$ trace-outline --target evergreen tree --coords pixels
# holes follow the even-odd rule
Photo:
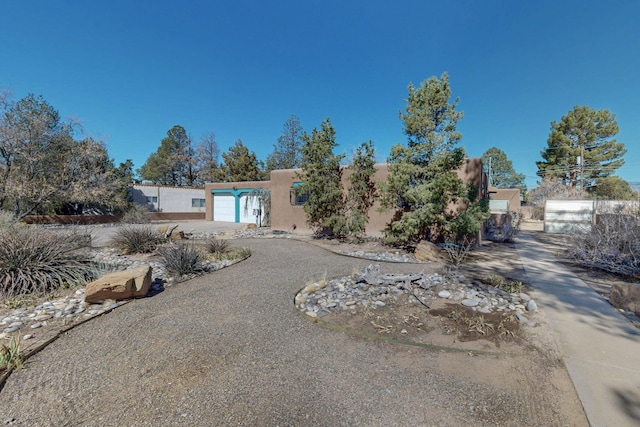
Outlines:
[[[262,179],[263,174],[260,167],[261,163],[258,161],[254,152],[250,152],[239,138],[235,144],[228,149],[228,152],[222,154],[223,162],[215,172],[214,175],[217,181],[226,182],[257,181]]]
[[[516,173],[511,162],[504,151],[495,147],[490,147],[482,156],[483,167],[487,170],[489,177],[489,181],[491,185],[497,188],[519,188],[523,194],[526,193],[525,174]]]
[[[628,182],[616,176],[609,176],[596,179],[594,186],[589,189],[589,193],[597,199],[614,200],[639,200],[638,192],[634,192]]]
[[[317,235],[331,235],[339,237],[344,233],[346,226],[344,211],[345,203],[341,181],[342,173],[340,165],[344,155],[336,155],[332,152],[337,145],[335,138],[335,130],[328,117],[321,125],[320,130],[314,128],[311,135],[304,133],[303,138],[304,144],[302,148],[302,173],[297,175],[305,183],[296,190],[304,194],[308,194],[308,198],[304,205],[304,209],[307,215],[307,222]]]
[[[448,75],[444,72],[440,78],[432,76],[418,87],[408,86],[409,95],[406,100],[405,113],[400,114],[408,140],[408,146],[398,145],[393,146],[388,160],[389,170],[387,181],[382,187],[383,192],[382,207],[396,209],[395,219],[385,228],[385,238],[388,243],[394,244],[411,245],[422,239],[437,240],[446,237],[457,239],[464,235],[477,233],[480,229],[482,220],[486,215],[486,209],[481,205],[473,205],[475,191],[464,184],[457,174],[465,158],[465,150],[456,146],[461,139],[461,134],[455,129],[463,113],[456,111],[458,100],[450,102],[451,92]],[[452,204],[463,201],[472,208],[462,212],[451,208]]]
[[[303,142],[302,137],[303,133],[303,129],[296,115],[292,115],[285,123],[283,127],[283,134],[278,138],[278,142],[274,147],[274,151],[267,158],[267,171],[279,169],[291,169],[300,167],[302,160],[302,148]]]
[[[539,176],[552,178],[560,180],[564,185],[585,190],[594,184],[595,180],[611,175],[624,164],[623,156],[626,152],[623,142],[618,143],[614,137],[619,130],[614,114],[605,109],[597,111],[587,106],[576,106],[563,117],[561,122],[551,122],[551,131],[547,141],[547,147],[541,154],[544,160],[537,162]]]
[[[349,168],[352,172],[348,179],[350,186],[348,190],[346,203],[347,213],[347,224],[348,234],[355,237],[361,237],[365,232],[366,224],[369,218],[368,213],[374,202],[377,195],[376,187],[373,177],[376,171],[375,166],[375,152],[372,141],[364,143],[356,150],[352,164]]]
[[[187,134],[186,130],[180,125],[175,125],[167,133],[167,137],[163,138],[160,146],[156,152],[151,154],[143,166],[139,169],[139,175],[145,180],[149,180],[157,184],[163,185],[180,186],[192,186],[196,178],[194,163],[194,154],[191,144],[191,139]]]

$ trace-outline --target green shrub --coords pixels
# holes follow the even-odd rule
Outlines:
[[[497,288],[509,293],[518,293],[523,292],[524,288],[524,284],[520,281],[513,281],[507,280],[501,277],[496,275],[492,275],[490,279],[491,283],[493,287]]]
[[[167,246],[160,249],[159,254],[161,259],[161,263],[169,274],[184,275],[196,273],[202,270],[202,262],[204,259],[203,255],[191,244],[180,243]]]
[[[0,297],[5,298],[13,298],[17,296],[28,294],[43,294],[60,288],[84,283],[93,278],[94,267],[91,263],[89,251],[85,250],[88,240],[85,235],[74,233],[61,233],[34,227],[24,226],[20,227],[10,227],[4,230],[0,237]]]
[[[10,337],[8,344],[0,343],[0,370],[4,370],[21,369],[23,361],[20,352],[20,337]]]
[[[150,226],[138,226],[128,225],[120,228],[116,233],[111,242],[113,246],[120,250],[123,254],[148,253],[155,251],[159,244],[165,241],[163,236]]]
[[[132,205],[124,214],[121,220],[122,223],[131,224],[143,224],[150,223],[151,221],[148,214],[149,212],[145,207],[138,205]]]

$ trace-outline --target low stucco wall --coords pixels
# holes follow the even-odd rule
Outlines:
[[[115,223],[120,221],[122,217],[122,214],[118,214],[114,215],[32,215],[22,218],[22,221],[28,224],[54,224],[77,225],[98,224]]]
[[[152,221],[169,221],[192,220],[205,220],[205,212],[178,212],[174,213],[170,212],[151,212],[147,214]]]

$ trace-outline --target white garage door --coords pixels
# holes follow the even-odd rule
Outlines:
[[[235,222],[235,197],[230,194],[214,194],[213,199],[213,220],[216,221],[231,222]]]
[[[240,223],[256,223],[256,217],[254,213],[254,209],[259,209],[259,203],[256,197],[251,198],[246,194],[240,196]]]

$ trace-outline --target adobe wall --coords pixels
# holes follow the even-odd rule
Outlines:
[[[520,189],[498,189],[492,187],[489,191],[489,196],[490,200],[508,200],[509,204],[508,210],[514,212],[519,213],[521,209],[520,194]]]
[[[303,206],[294,206],[291,193],[294,183],[303,181],[296,177],[296,172],[300,173],[300,169],[285,169],[271,171],[271,229],[276,230],[291,231],[295,229],[297,233],[310,233],[311,231],[306,223],[306,215]]]
[[[271,172],[272,207],[272,229],[277,230],[292,231],[294,223],[296,232],[307,234],[313,232],[306,223],[307,218],[302,206],[294,206],[290,197],[291,190],[295,182],[300,182],[304,180],[296,177],[296,172],[300,172],[299,168],[286,170],[275,170]],[[457,175],[465,182],[471,183],[480,189],[479,198],[486,197],[486,180],[482,170],[482,162],[480,158],[467,158]],[[392,220],[395,213],[395,208],[380,213],[380,201],[376,200],[369,212],[369,220],[366,226],[366,235],[374,237],[379,237],[386,226]],[[388,173],[388,163],[377,163],[373,181],[380,182],[386,181]],[[343,188],[348,189],[349,185],[348,177],[353,173],[350,169],[344,167],[342,179]]]

